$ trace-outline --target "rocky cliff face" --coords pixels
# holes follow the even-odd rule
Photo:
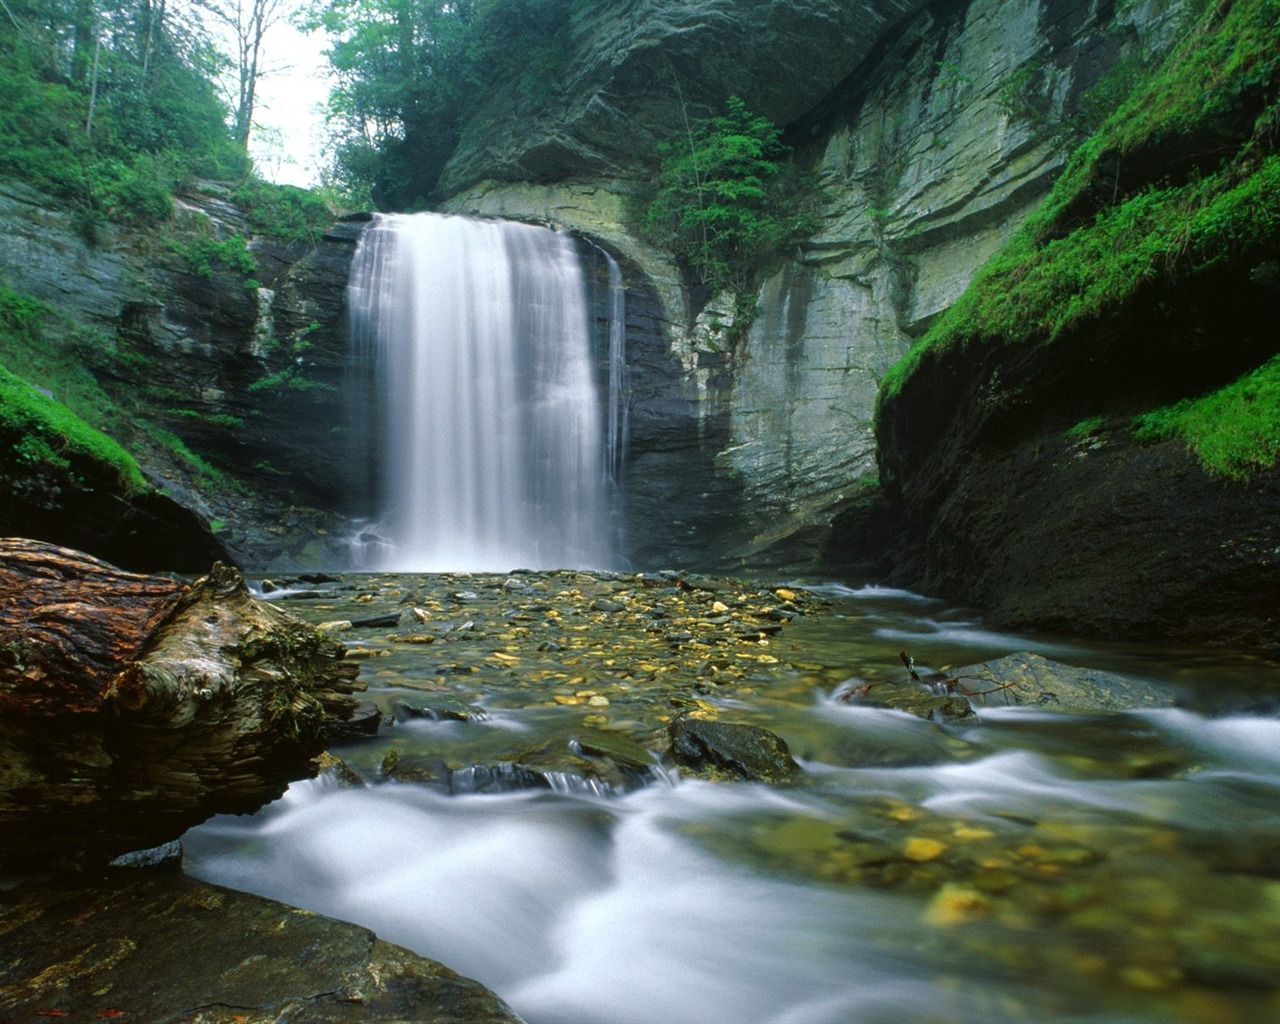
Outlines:
[[[638,564],[680,559],[721,569],[764,567],[819,569],[845,557],[845,540],[830,525],[875,491],[877,470],[871,420],[879,379],[1045,195],[1064,158],[1064,125],[1086,93],[1124,55],[1167,43],[1170,5],[1133,6],[1121,17],[1110,4],[1029,0],[956,0],[923,5],[752,4],[736,19],[725,4],[661,5],[626,24],[583,17],[574,23],[575,78],[564,99],[518,130],[510,95],[471,126],[446,178],[456,185],[483,176],[491,180],[459,189],[446,206],[453,210],[549,221],[604,240],[647,279],[659,307],[643,314],[666,338],[656,386],[643,366],[633,372],[632,417],[662,422],[654,436],[633,435],[628,506],[631,554]],[[820,231],[761,287],[750,327],[734,329],[735,303],[726,295],[701,306],[667,256],[638,242],[627,230],[626,201],[635,166],[682,118],[679,102],[695,115],[714,110],[733,92],[787,127],[797,158],[818,168],[824,192]],[[512,176],[561,179],[553,184],[503,183]],[[802,47],[824,39],[817,56]]]
[[[535,97],[512,82],[495,90],[464,130],[463,139],[442,177],[441,188],[451,194],[485,179],[543,183],[578,177],[615,178],[647,170],[657,142],[679,138],[688,120],[722,112],[726,98],[735,95],[779,125],[795,120],[869,56],[887,32],[925,5],[923,0],[879,0],[857,4],[828,0],[626,0],[614,3],[576,3],[562,43],[561,76]]]
[[[283,560],[315,566],[338,562],[333,540],[344,501],[344,459],[336,454],[334,428],[341,429],[346,352],[343,301],[347,270],[361,224],[337,224],[316,244],[253,243],[254,279],[215,260],[205,268],[194,264],[195,239],[249,235],[243,215],[217,193],[183,196],[174,223],[163,232],[132,232],[108,225],[92,245],[79,236],[71,214],[24,186],[7,183],[0,190],[0,273],[12,290],[42,300],[59,313],[52,344],[86,363],[121,415],[132,417],[120,439],[133,452],[159,493],[139,502],[118,494],[109,499],[100,481],[88,490],[106,501],[50,499],[24,523],[10,524],[20,533],[69,545],[138,567],[207,569],[212,557],[232,557],[259,568]],[[191,551],[182,563],[174,560],[185,545]],[[218,540],[210,538],[206,522],[217,526]]]

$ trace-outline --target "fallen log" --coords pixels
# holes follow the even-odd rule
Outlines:
[[[347,720],[355,710],[358,664],[345,662],[343,645],[280,609],[251,597],[238,571],[219,564],[197,581],[129,573],[79,552],[29,540],[0,539],[0,865],[87,865],[170,840],[215,813],[249,813],[280,795],[290,781],[315,774],[311,759],[325,746],[326,723]]]

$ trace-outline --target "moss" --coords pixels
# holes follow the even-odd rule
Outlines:
[[[1213,474],[1236,480],[1247,479],[1253,472],[1274,468],[1280,460],[1280,355],[1276,355],[1261,367],[1246,374],[1227,386],[1205,395],[1141,414],[1133,421],[1134,435],[1139,441],[1157,441],[1181,436],[1207,470]]]
[[[58,318],[43,302],[0,286],[0,346],[5,356],[5,366],[0,366],[0,424],[11,437],[16,459],[35,470],[43,467],[65,472],[71,469],[73,457],[87,458],[107,466],[118,478],[127,495],[140,494],[149,489],[135,460],[117,443],[87,420],[101,423],[115,419],[118,411],[85,369],[48,335],[51,327],[57,326]],[[25,378],[40,381],[48,390],[39,389]]]
[[[49,468],[64,472],[71,468],[73,456],[83,457],[106,466],[113,471],[125,493],[131,496],[146,492],[149,488],[135,460],[115,441],[90,426],[68,408],[0,366],[0,427],[18,439],[14,444],[14,452],[19,462],[29,465],[32,469]]]
[[[192,451],[181,438],[153,424],[143,424],[142,429],[154,440],[165,448],[180,461],[184,462],[208,483],[222,485],[228,483],[222,472],[199,455]]]
[[[1102,434],[1106,424],[1105,418],[1099,415],[1086,418],[1075,424],[1065,432],[1065,436],[1071,441],[1081,441]]]
[[[1280,238],[1280,157],[1273,152],[1280,130],[1280,0],[1240,0],[1209,5],[1166,58],[1143,78],[1130,97],[1074,154],[1044,203],[1003,250],[986,265],[960,299],[883,379],[880,404],[893,399],[927,356],[977,345],[1053,343],[1116,311],[1154,279],[1179,281],[1274,248]]]

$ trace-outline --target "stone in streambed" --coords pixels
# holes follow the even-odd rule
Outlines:
[[[327,727],[326,733],[330,742],[335,742],[376,735],[381,725],[381,713],[376,704],[368,700],[359,700],[350,718],[344,721],[330,723]]]
[[[1110,712],[1171,706],[1173,694],[1148,683],[1095,669],[1076,667],[1052,661],[1034,653],[1020,652],[981,664],[959,668],[953,675],[956,693],[964,696],[977,707],[1031,706],[1051,710],[1083,712]]]
[[[414,718],[437,720],[468,721],[479,721],[488,717],[483,708],[465,703],[453,697],[435,694],[397,698],[392,706],[395,719],[399,722]]]
[[[518,1024],[518,1019],[492,992],[438,964],[381,940],[370,931],[255,896],[223,889],[171,872],[120,871],[96,877],[29,882],[0,893],[0,930],[5,936],[5,961],[0,990],[0,1019],[54,1016],[80,1021],[111,1017],[154,1024],[231,1024],[235,1021],[305,1021],[309,1024],[381,1024],[417,1020],[472,1024]]]
[[[682,767],[722,775],[726,773],[744,780],[777,782],[792,781],[802,774],[802,770],[791,757],[786,743],[774,733],[756,726],[718,722],[686,717],[674,720],[668,727],[671,757]]]

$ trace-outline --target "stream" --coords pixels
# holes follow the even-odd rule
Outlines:
[[[343,632],[364,663],[370,698],[394,724],[334,748],[344,767],[293,787],[254,817],[216,817],[183,838],[187,873],[360,924],[490,986],[530,1024],[988,1024],[1005,1021],[1245,1024],[1280,1019],[1280,696],[1274,663],[1225,651],[1094,644],[989,632],[960,610],[903,592],[829,585],[768,592],[726,583],[565,574],[482,577],[345,577],[289,586],[270,595],[316,624],[409,608],[397,630]],[[975,717],[948,723],[846,699],[851,684],[905,674],[898,651],[908,651],[921,671],[978,663],[1020,650],[1158,685],[1170,704],[1116,713],[1071,713],[985,701]],[[785,739],[804,774],[794,785],[710,781],[657,764],[667,720],[682,713],[765,727]],[[599,733],[653,752],[653,766],[618,775],[615,763],[582,754]],[[739,618],[749,611],[776,615],[786,627],[747,639]],[[403,710],[412,697],[437,701],[431,715]],[[501,773],[514,763],[538,772]]]

